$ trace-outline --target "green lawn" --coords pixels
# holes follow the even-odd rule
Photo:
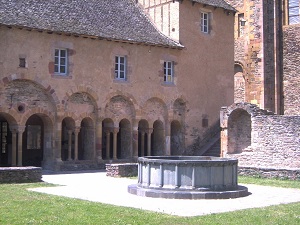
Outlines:
[[[36,184],[0,184],[0,224],[96,224],[155,224],[163,225],[184,224],[243,224],[247,225],[251,224],[300,224],[300,203],[296,203],[284,205],[274,206],[264,208],[243,210],[233,212],[194,217],[180,217],[123,207],[120,207],[98,203],[79,200],[27,191],[28,188],[50,186],[41,182]],[[239,183],[253,183],[263,185],[269,185],[281,187],[285,187],[300,188],[300,181],[276,180],[272,180],[243,177],[239,177]]]

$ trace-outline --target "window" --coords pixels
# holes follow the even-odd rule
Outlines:
[[[19,61],[19,67],[24,68],[26,67],[26,62],[25,58],[21,58],[20,56]]]
[[[201,31],[204,33],[209,33],[209,14],[204,12],[201,12]]]
[[[289,14],[288,18],[289,20],[289,24],[296,24],[300,23],[300,14],[299,10],[300,12],[299,4],[300,4],[299,0],[289,0],[288,3],[288,10]]]
[[[67,50],[65,49],[55,49],[55,74],[67,75]]]
[[[126,78],[126,57],[124,56],[116,56],[115,59],[115,79],[125,80]]]
[[[165,61],[164,64],[164,82],[171,83],[173,82],[174,70],[174,62],[172,61]]]

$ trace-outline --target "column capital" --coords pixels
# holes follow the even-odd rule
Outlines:
[[[73,132],[73,130],[69,130],[67,131],[70,136]]]
[[[23,133],[25,131],[26,127],[25,125],[19,125],[17,128],[18,133]]]
[[[147,129],[146,130],[147,135],[148,134],[152,134],[153,132],[153,128],[149,128]]]
[[[12,134],[13,133],[17,133],[18,131],[18,125],[13,125],[9,126],[9,128]]]
[[[113,133],[116,134],[119,132],[119,127],[114,127],[113,129]]]
[[[76,134],[78,134],[80,131],[81,127],[75,127],[74,132]]]

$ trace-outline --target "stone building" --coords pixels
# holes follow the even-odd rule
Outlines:
[[[227,2],[237,9],[235,17],[235,72],[234,76],[235,84],[235,104],[221,110],[221,142],[223,156],[238,158],[241,166],[245,166],[281,168],[291,168],[300,170],[299,116],[300,100],[300,76],[300,4],[299,0],[228,0]],[[252,103],[247,104],[242,102]]]
[[[11,0],[0,0],[0,107],[1,139],[0,166],[41,166],[46,169],[63,170],[71,169],[98,168],[108,162],[131,161],[142,155],[170,155],[195,154],[195,148],[219,126],[219,110],[221,106],[233,104],[233,76],[234,48],[233,29],[235,9],[222,0],[209,1],[205,0],[182,1],[166,0],[89,0],[51,0],[47,1],[29,0],[25,1]]]

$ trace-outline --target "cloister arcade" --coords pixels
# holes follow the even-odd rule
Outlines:
[[[93,161],[104,164],[106,160],[113,161],[131,161],[140,156],[161,155],[180,155],[184,148],[184,120],[185,102],[181,99],[174,100],[171,107],[166,105],[164,101],[157,97],[153,97],[140,104],[130,99],[125,95],[118,94],[109,96],[102,111],[98,110],[97,102],[94,96],[86,92],[75,92],[68,95],[61,104],[40,85],[31,81],[17,80],[15,84],[8,85],[6,89],[6,104],[0,106],[1,145],[0,166],[40,166],[51,169],[55,163],[83,161]],[[27,92],[14,86],[19,86],[21,81],[27,88]],[[43,97],[38,99],[37,95]]]

